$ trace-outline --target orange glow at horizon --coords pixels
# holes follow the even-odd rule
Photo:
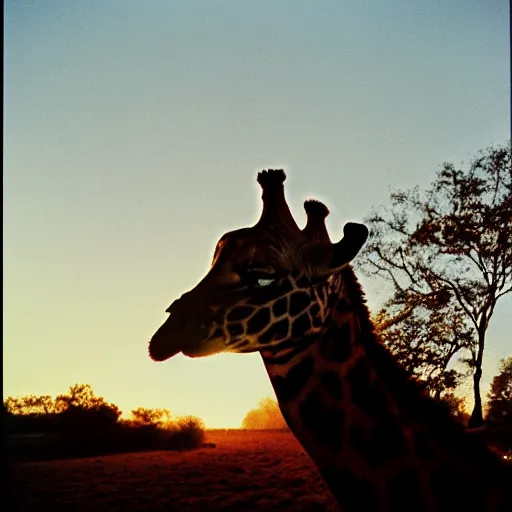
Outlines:
[[[281,3],[243,2],[121,2],[24,2],[4,1],[4,121],[3,396],[49,395],[55,397],[76,383],[90,384],[97,395],[119,406],[125,416],[138,407],[170,409],[172,416],[194,415],[204,420],[208,428],[239,428],[246,414],[265,397],[276,398],[259,354],[223,354],[193,360],[180,355],[160,364],[149,360],[148,341],[167,317],[166,308],[203,278],[211,264],[216,242],[228,231],[256,224],[261,212],[261,191],[255,175],[264,168],[286,169],[286,198],[298,226],[305,226],[304,199],[320,199],[329,207],[328,231],[338,239],[347,220],[361,222],[376,207],[389,205],[389,190],[428,186],[443,162],[465,162],[479,149],[508,140],[510,129],[510,63],[508,5],[489,7],[486,2],[410,2],[407,9],[397,3],[327,2],[320,10],[314,2]],[[482,399],[498,369],[499,359],[510,355],[512,293],[498,302],[488,330],[483,366]],[[359,276],[372,310],[389,298],[382,283]]]

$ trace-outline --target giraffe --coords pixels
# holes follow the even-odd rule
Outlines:
[[[363,292],[350,264],[366,241],[368,230],[362,224],[346,223],[341,241],[332,244],[324,222],[329,210],[321,202],[310,200],[303,204],[309,220],[301,232],[292,216],[284,195],[285,171],[268,169],[257,174],[262,190],[263,210],[255,226],[228,232],[217,243],[210,270],[197,286],[172,303],[166,311],[171,314],[149,341],[149,354],[154,361],[164,361],[181,352],[188,357],[200,357],[223,352],[260,352],[285,421],[309,456],[343,511],[451,511],[455,510],[496,511],[512,510],[512,499],[505,491],[505,482],[512,483],[510,471],[485,446],[478,436],[468,434],[443,407],[428,396],[399,366],[375,334]]]

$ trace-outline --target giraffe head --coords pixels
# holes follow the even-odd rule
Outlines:
[[[304,205],[309,218],[306,227],[301,231],[295,222],[286,202],[284,192],[285,173],[281,170],[269,170],[258,173],[258,182],[262,188],[263,211],[259,220],[254,226],[226,233],[217,244],[209,272],[194,288],[172,303],[167,310],[170,316],[153,336],[149,344],[149,354],[155,361],[163,361],[181,352],[190,357],[198,357],[223,352],[254,352],[297,340],[320,328],[325,317],[324,302],[315,290],[323,287],[353,259],[366,241],[368,230],[362,224],[346,223],[343,237],[338,243],[331,243],[324,224],[328,209],[318,201],[307,201]]]

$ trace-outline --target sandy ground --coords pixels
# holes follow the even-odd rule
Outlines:
[[[205,448],[190,452],[149,452],[46,462],[16,464],[12,466],[10,486],[14,501],[12,510],[29,511],[198,511],[220,510],[235,511],[276,510],[340,511],[310,461],[292,435],[285,432],[229,431],[208,431],[207,441],[216,444],[216,448]]]

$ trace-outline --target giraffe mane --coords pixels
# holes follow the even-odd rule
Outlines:
[[[402,367],[397,363],[392,353],[382,342],[375,331],[366,302],[366,298],[359,282],[352,268],[347,266],[343,271],[343,279],[349,293],[354,302],[360,323],[363,343],[367,356],[378,377],[386,384],[398,407],[402,411],[408,411],[410,417],[427,426],[441,444],[448,443],[464,459],[478,460],[486,469],[488,478],[512,478],[512,467],[508,467],[502,464],[499,458],[489,450],[484,440],[480,435],[468,433],[462,424],[451,415],[448,407],[428,395],[424,386],[417,381]],[[507,471],[503,471],[503,467],[507,467]]]

